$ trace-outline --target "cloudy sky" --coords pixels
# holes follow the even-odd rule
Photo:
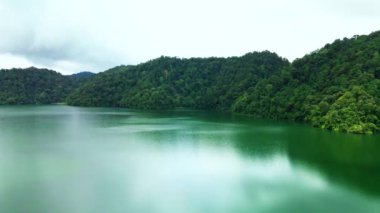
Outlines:
[[[35,66],[49,68],[67,74],[85,70],[99,72],[120,64],[137,64],[163,55],[182,57],[239,56],[252,51],[271,50],[290,60],[294,60],[339,38],[350,37],[357,34],[367,34],[380,29],[380,0],[210,0],[0,0],[0,68],[23,67]]]

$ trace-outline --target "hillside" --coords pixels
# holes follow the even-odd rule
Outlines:
[[[241,94],[249,89],[262,79],[265,79],[281,70],[289,65],[289,62],[273,53],[267,52],[253,52],[240,57],[222,58],[199,58],[183,59],[163,57],[135,66],[120,66],[99,74],[70,95],[67,101],[70,105],[89,106],[102,106],[123,107],[143,109],[169,109],[177,107],[185,107],[197,109],[205,109],[230,110],[232,105]]]
[[[265,80],[260,81],[253,90],[246,91],[235,103],[231,110],[236,112],[269,118],[302,121],[310,122],[314,126],[336,131],[355,133],[371,133],[379,131],[380,123],[380,110],[379,106],[380,100],[380,32],[376,32],[366,36],[355,36],[350,39],[337,40],[331,44],[327,44],[322,48],[300,59],[294,61],[291,66]]]
[[[50,70],[31,67],[26,69],[20,69],[0,70],[0,105],[9,104],[50,104],[64,101],[68,94],[88,79],[90,79],[86,73],[86,77],[78,76],[64,76],[57,72]]]

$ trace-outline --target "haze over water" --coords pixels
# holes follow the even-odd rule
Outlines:
[[[144,112],[124,109],[96,108],[82,108],[63,106],[1,106],[0,111],[0,212],[155,212],[159,213],[230,212],[380,212],[380,206],[380,135],[364,136],[334,133],[299,124],[255,119],[247,117],[211,112],[181,110]]]

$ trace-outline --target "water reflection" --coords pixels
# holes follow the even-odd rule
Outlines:
[[[378,197],[380,196],[380,186],[378,181],[380,177],[380,157],[379,153],[380,147],[378,136],[369,136],[345,135],[329,132],[317,133],[316,130],[314,134],[311,133],[307,135],[299,133],[297,139],[293,138],[288,138],[288,154],[291,160],[295,163],[299,163],[323,172],[324,176],[332,181],[339,183],[356,190]]]
[[[45,106],[20,108],[0,107],[0,212],[190,212],[307,212],[311,211],[320,212],[377,212],[380,208],[379,199],[380,191],[377,183],[379,159],[376,154],[380,149],[376,142],[379,136],[367,137],[335,134],[295,124],[273,122],[207,112],[182,111],[166,112],[142,112],[119,109],[101,109]]]

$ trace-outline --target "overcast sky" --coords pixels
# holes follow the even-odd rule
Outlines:
[[[66,74],[87,70],[97,72],[122,64],[137,64],[163,55],[180,57],[239,56],[249,52],[267,50],[272,51],[290,60],[294,60],[339,38],[350,37],[356,34],[367,34],[380,29],[380,0],[210,0],[12,0],[0,0],[0,68],[27,67],[32,66],[50,68]]]

